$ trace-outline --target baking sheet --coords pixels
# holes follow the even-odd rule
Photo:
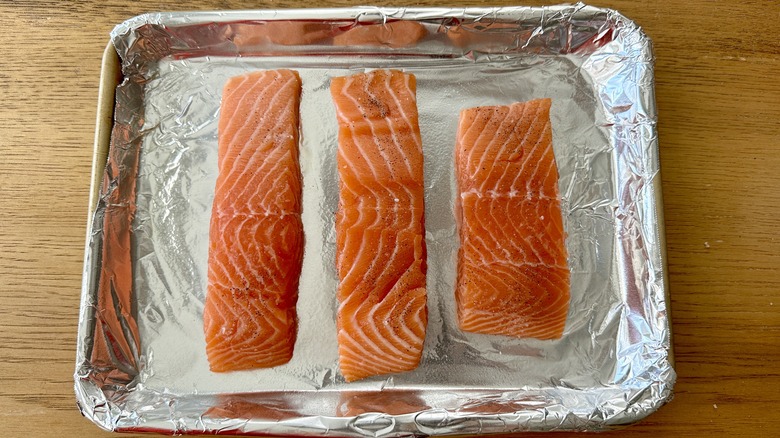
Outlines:
[[[598,430],[635,421],[669,400],[675,376],[671,364],[665,276],[650,42],[636,25],[613,11],[577,5],[543,8],[455,9],[356,9],[162,14],[143,15],[120,25],[111,35],[123,62],[124,83],[118,87],[112,148],[87,248],[76,380],[80,409],[88,417],[108,430],[211,431],[308,435],[377,435],[486,433],[553,429]],[[329,78],[374,68],[396,68],[415,74],[425,161],[429,323],[422,364],[414,371],[345,384],[338,370],[335,322],[336,291],[334,213],[337,205],[336,122],[328,88]],[[221,89],[226,79],[256,69],[295,68],[303,80],[300,142],[306,243],[298,306],[299,332],[292,361],[278,368],[221,374],[208,372],[202,328],[209,223],[216,171],[217,124]],[[572,279],[571,305],[563,339],[554,342],[462,333],[456,326],[454,291],[458,242],[455,224],[453,156],[459,109],[539,98],[552,97],[551,119]],[[338,46],[338,37],[358,26],[380,25],[400,18],[424,25],[425,37],[409,45]],[[256,37],[265,26],[308,18],[325,37],[300,45],[286,45]],[[255,38],[239,45],[241,33]]]

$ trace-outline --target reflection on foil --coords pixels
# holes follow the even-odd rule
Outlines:
[[[523,29],[518,23],[490,22],[484,23],[478,20],[477,22],[465,23],[458,25],[452,25],[445,28],[445,33],[448,39],[456,46],[465,49],[487,51],[499,51],[503,48],[508,47],[517,47],[523,41],[527,41],[531,34],[532,29]]]
[[[417,22],[403,20],[380,24],[358,24],[345,32],[334,37],[333,44],[339,46],[384,46],[394,48],[413,46],[426,36],[427,31],[423,25]]]
[[[342,417],[352,417],[368,413],[382,413],[390,415],[400,415],[423,411],[430,408],[425,401],[421,399],[417,393],[413,391],[380,391],[376,392],[362,391],[342,391],[337,409],[336,415]]]
[[[103,386],[128,385],[138,373],[139,337],[137,324],[133,310],[131,243],[132,222],[136,212],[136,180],[140,151],[140,138],[136,134],[143,125],[143,114],[134,112],[141,104],[143,89],[141,85],[132,81],[127,81],[117,89],[117,103],[117,107],[111,141],[114,146],[110,151],[101,188],[98,212],[92,233],[102,233],[104,239],[95,241],[92,247],[101,246],[101,262],[96,296],[90,306],[94,306],[94,328],[90,361],[95,370],[93,376]]]
[[[467,393],[467,396],[457,410],[461,413],[471,413],[484,415],[497,414],[506,414],[543,408],[550,402],[542,397],[529,397],[521,391],[514,394],[496,394],[475,392],[473,393]]]
[[[230,33],[229,39],[239,48],[259,48],[274,45],[292,46],[309,45],[330,37],[337,27],[330,23],[303,21],[267,21],[254,23],[238,23],[229,25]]]
[[[121,23],[112,34],[126,78],[117,89],[112,144],[86,252],[75,388],[81,413],[108,430],[180,433],[209,432],[309,436],[391,436],[493,433],[556,430],[601,430],[627,424],[647,416],[670,398],[674,381],[664,263],[651,43],[635,24],[614,11],[580,5],[547,7],[391,9],[370,8],[146,14]],[[429,325],[421,367],[411,372],[346,384],[338,369],[335,327],[335,241],[333,215],[338,201],[335,116],[328,89],[330,77],[389,66],[416,74],[425,163]],[[217,124],[222,86],[227,77],[268,68],[294,68],[302,75],[301,148],[306,243],[298,309],[299,329],[293,360],[277,368],[217,374],[208,371],[202,327],[210,212],[216,173]],[[454,212],[453,150],[459,109],[500,103],[552,97],[551,117],[572,279],[572,298],[564,337],[554,342],[462,333],[457,327],[453,297],[458,245]]]
[[[235,395],[222,395],[218,396],[218,403],[214,406],[210,408],[204,413],[204,417],[214,418],[219,420],[223,419],[234,420],[250,420],[256,418],[261,418],[276,421],[299,417],[302,414],[290,408],[290,404],[288,400],[275,400],[268,397],[262,397],[255,395],[248,395],[239,394]]]

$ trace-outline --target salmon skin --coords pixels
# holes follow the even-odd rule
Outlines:
[[[367,73],[332,79],[331,86],[339,127],[338,140],[339,204],[336,216],[338,289],[337,295],[339,304],[337,321],[340,369],[348,382],[371,376],[411,370],[419,366],[427,323],[426,270],[426,249],[424,237],[424,193],[422,145],[418,122],[415,76],[398,71],[378,70]]]
[[[456,150],[456,170],[459,189],[458,212],[460,241],[456,295],[459,323],[464,331],[524,338],[555,339],[562,337],[568,312],[570,292],[570,279],[558,188],[558,173],[553,152],[550,116],[551,99],[539,99],[505,106],[489,106],[466,109],[460,114]]]
[[[295,309],[303,255],[303,228],[301,220],[301,177],[298,160],[299,109],[301,82],[297,73],[289,70],[257,72],[229,79],[224,87],[219,121],[218,172],[210,228],[207,295],[204,310],[204,325],[208,360],[212,371],[221,372],[276,366],[288,362],[292,357],[297,325]]]

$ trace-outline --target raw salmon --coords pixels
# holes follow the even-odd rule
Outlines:
[[[459,196],[460,247],[456,296],[460,326],[463,330],[471,332],[543,339],[556,339],[562,336],[568,311],[570,282],[558,187],[558,174],[552,147],[552,138],[549,114],[551,99],[539,99],[513,105],[470,108],[461,112],[457,137],[456,162]]]
[[[378,70],[369,73],[333,79],[331,85],[339,125],[338,168],[340,183],[340,199],[336,217],[338,288],[339,309],[337,319],[340,368],[347,382],[375,375],[406,371],[416,368],[420,360],[427,322],[426,287],[426,250],[424,236],[424,194],[422,145],[418,123],[415,76],[397,71]]]
[[[219,128],[218,163],[219,171],[212,210],[208,266],[208,287],[204,313],[204,324],[208,358],[212,372],[221,372],[280,365],[289,361],[292,355],[297,325],[295,309],[303,254],[303,229],[301,219],[301,177],[298,162],[298,135],[301,83],[298,73],[288,70],[258,72],[229,79],[223,91]]]

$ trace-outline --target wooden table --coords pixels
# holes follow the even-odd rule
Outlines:
[[[780,6],[774,1],[602,1],[600,6],[614,7],[639,23],[654,40],[657,59],[656,77],[675,352],[679,376],[675,399],[645,421],[617,434],[629,436],[682,436],[685,432],[715,436],[780,436],[780,146]],[[86,1],[76,4],[1,0],[0,5],[0,323],[0,427],[10,436],[99,436],[104,434],[77,413],[72,385],[83,252],[100,57],[113,25],[145,11],[181,9],[172,1]],[[193,1],[188,9],[263,8],[357,5],[364,1]],[[413,5],[417,2],[402,0],[393,5]]]

